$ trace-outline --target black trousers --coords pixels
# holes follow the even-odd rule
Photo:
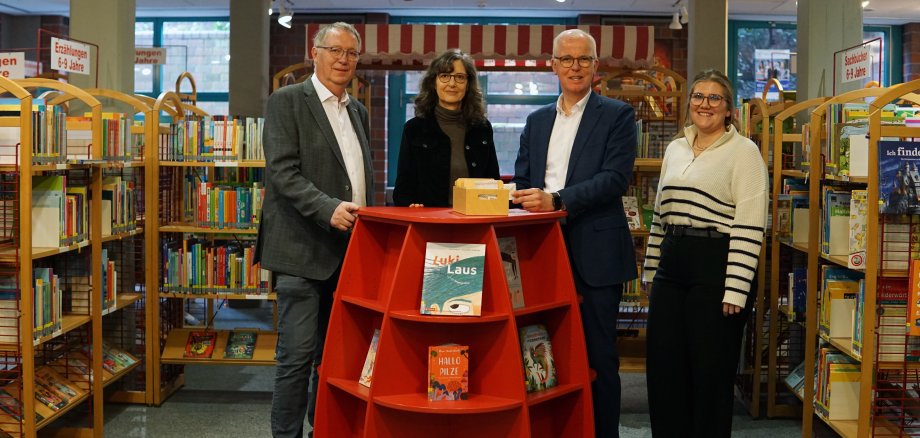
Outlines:
[[[749,311],[749,305],[739,314],[723,317],[722,306],[729,239],[668,235],[661,242],[661,259],[652,284],[647,334],[647,383],[652,435],[657,438],[692,437],[709,438],[730,437],[733,405],[733,387],[740,353],[743,330]]]
[[[621,397],[621,383],[619,373],[619,359],[616,341],[617,317],[623,290],[623,284],[603,287],[592,287],[582,281],[573,266],[573,271],[577,291],[582,297],[580,309],[585,337],[589,365],[597,374],[596,379],[592,384],[592,398],[594,412],[595,438],[618,438]]]

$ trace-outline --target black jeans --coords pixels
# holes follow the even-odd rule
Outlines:
[[[729,238],[675,236],[667,234],[661,244],[661,259],[651,288],[647,336],[647,383],[652,435],[661,438],[684,437],[730,437],[733,405],[733,386],[740,353],[743,330],[749,311],[748,305],[740,314],[724,317],[722,312]]]

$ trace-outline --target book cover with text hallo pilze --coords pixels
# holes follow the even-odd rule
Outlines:
[[[421,314],[453,316],[479,316],[481,312],[482,293],[485,256],[485,244],[441,243],[427,242],[423,274],[422,295],[420,309]]]
[[[428,372],[429,376],[428,399],[432,401],[453,400],[468,400],[469,388],[469,347],[455,344],[445,344],[429,347],[429,355]]]

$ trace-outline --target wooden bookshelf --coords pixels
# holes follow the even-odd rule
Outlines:
[[[159,361],[164,364],[199,364],[204,363],[220,365],[238,365],[275,366],[275,347],[277,340],[277,332],[271,331],[262,331],[252,330],[257,332],[256,344],[252,359],[225,359],[224,354],[230,330],[206,330],[217,332],[217,337],[211,358],[188,358],[184,356],[189,333],[193,331],[206,331],[202,329],[184,328],[177,328],[169,332]]]

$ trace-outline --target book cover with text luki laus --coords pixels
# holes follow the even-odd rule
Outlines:
[[[432,401],[453,400],[467,400],[469,391],[469,347],[453,344],[429,346],[429,355],[428,372],[429,376],[428,395],[428,400]]]
[[[442,243],[428,242],[426,248],[423,276],[422,294],[420,314],[455,316],[477,316],[481,314],[482,291],[485,256],[485,244]]]

